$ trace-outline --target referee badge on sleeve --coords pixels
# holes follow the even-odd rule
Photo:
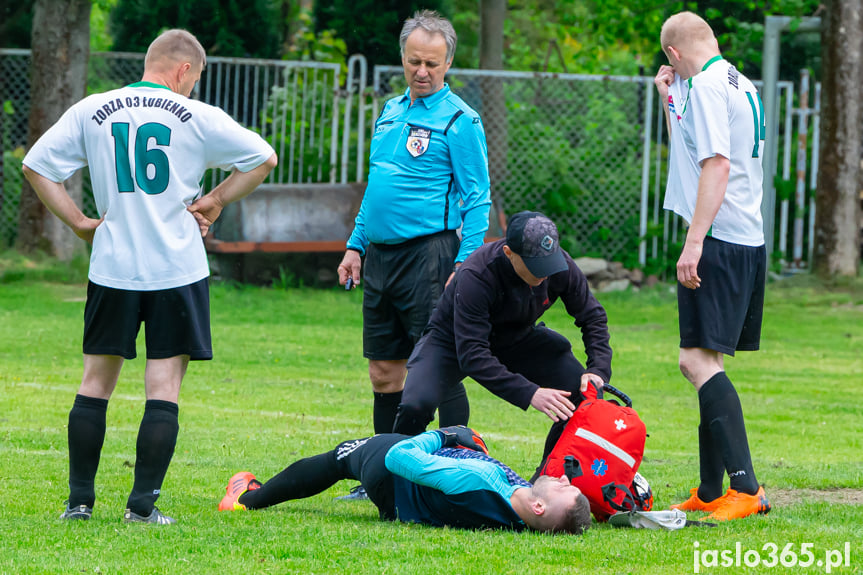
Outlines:
[[[427,151],[430,139],[431,131],[427,129],[416,127],[410,127],[410,132],[407,141],[406,148],[413,157],[418,157]]]

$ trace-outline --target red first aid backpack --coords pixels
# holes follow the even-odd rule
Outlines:
[[[556,477],[567,475],[573,484],[581,490],[590,502],[591,512],[598,521],[605,521],[617,511],[648,510],[652,507],[652,494],[646,481],[637,472],[643,457],[647,429],[632,405],[629,397],[606,383],[601,390],[590,384],[580,404],[568,422],[560,438],[543,465],[541,474]],[[603,392],[618,396],[626,405],[620,405],[617,401],[604,399]]]

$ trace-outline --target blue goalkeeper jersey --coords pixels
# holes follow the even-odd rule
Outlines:
[[[528,488],[532,485],[520,477],[511,469],[488,455],[467,449],[441,448],[441,437],[437,432],[431,431],[396,443],[387,453],[386,466],[394,475],[394,493],[396,517],[401,521],[472,529],[499,528],[522,530],[527,527],[511,506],[510,497],[518,488]]]
[[[490,191],[486,142],[483,127],[478,114],[444,84],[442,90],[411,103],[409,90],[387,102],[375,124],[375,132],[370,145],[370,165],[367,188],[347,246],[364,254],[368,244],[398,244],[412,239],[462,227],[462,241],[456,262],[464,261],[482,242],[488,226]]]

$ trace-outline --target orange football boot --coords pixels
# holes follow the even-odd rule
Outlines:
[[[231,477],[226,488],[226,494],[221,501],[218,507],[218,511],[224,511],[247,510],[246,506],[238,502],[241,495],[248,491],[255,490],[261,487],[262,485],[251,472],[240,472]]]
[[[720,499],[722,500],[713,513],[706,517],[705,520],[710,520],[723,521],[742,518],[755,514],[767,514],[772,508],[762,486],[760,486],[756,494],[752,495],[736,491],[732,489],[728,489],[727,493]]]
[[[709,502],[702,501],[698,496],[697,487],[690,490],[690,497],[682,503],[671,505],[669,509],[677,509],[688,512],[693,511],[713,512],[718,508],[727,494],[719,497]]]

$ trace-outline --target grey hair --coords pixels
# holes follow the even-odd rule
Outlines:
[[[420,28],[430,34],[439,34],[444,37],[446,44],[446,61],[451,62],[453,58],[457,42],[457,35],[450,21],[443,17],[435,11],[429,10],[422,10],[414,13],[413,17],[406,20],[401,31],[399,38],[401,54],[404,57],[404,51],[407,40],[411,33]]]

